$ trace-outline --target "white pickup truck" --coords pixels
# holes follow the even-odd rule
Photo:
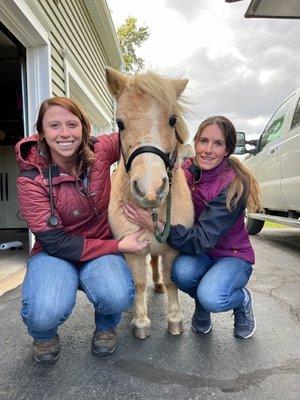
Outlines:
[[[300,228],[300,88],[299,88],[282,102],[269,121],[254,149],[246,150],[246,144],[254,144],[254,141],[246,142],[244,133],[238,131],[238,144],[236,154],[243,154],[248,153],[253,154],[244,161],[254,174],[260,186],[262,197],[262,201],[263,213],[247,214],[247,227],[249,234],[256,234],[260,232],[263,227],[265,221],[271,221]]]

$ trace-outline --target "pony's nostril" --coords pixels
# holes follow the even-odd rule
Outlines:
[[[136,194],[140,197],[144,198],[145,196],[145,192],[142,191],[139,186],[137,181],[135,179],[133,183],[133,188]]]
[[[162,185],[160,187],[156,192],[156,193],[159,198],[162,198],[164,195],[166,190],[167,184],[167,179],[165,176],[162,181]]]

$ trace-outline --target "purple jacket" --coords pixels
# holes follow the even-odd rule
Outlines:
[[[192,255],[205,253],[213,259],[224,257],[237,257],[245,260],[253,264],[255,263],[254,253],[244,223],[244,214],[245,208],[244,199],[240,200],[236,207],[230,212],[226,207],[226,201],[227,191],[230,184],[235,177],[235,173],[232,167],[230,166],[227,157],[216,167],[207,171],[202,170],[193,163],[193,158],[187,159],[182,166],[192,195],[195,213],[195,224],[192,228],[188,228],[181,225],[172,226],[168,240],[168,244],[180,251]]]

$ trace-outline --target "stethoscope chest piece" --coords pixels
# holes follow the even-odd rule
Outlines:
[[[55,215],[51,215],[48,219],[47,221],[47,225],[50,227],[55,227],[57,226],[59,222],[57,217]]]

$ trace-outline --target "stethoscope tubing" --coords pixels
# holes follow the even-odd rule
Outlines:
[[[54,212],[54,200],[53,196],[52,177],[52,173],[51,164],[49,164],[48,171],[49,192],[50,199],[51,213],[51,214],[47,221],[47,225],[52,228],[56,227],[59,223],[59,221]]]

